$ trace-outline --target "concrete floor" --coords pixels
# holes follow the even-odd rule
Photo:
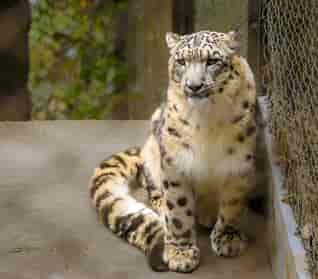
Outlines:
[[[211,252],[207,234],[200,234],[200,244],[202,251],[202,263],[198,270],[190,275],[171,273],[154,273],[148,268],[143,254],[108,232],[97,220],[96,215],[89,203],[87,187],[89,178],[95,165],[111,152],[142,143],[146,136],[147,123],[143,121],[62,121],[64,122],[0,123],[0,277],[2,279],[61,279],[154,278],[184,278],[188,276],[194,279],[205,278],[243,278],[272,279],[265,243],[265,224],[261,217],[250,214],[246,224],[252,239],[250,247],[244,255],[236,259],[218,258]]]

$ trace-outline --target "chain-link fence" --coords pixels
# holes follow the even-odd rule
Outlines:
[[[289,193],[287,199],[294,210],[299,228],[299,235],[303,240],[307,253],[308,264],[313,278],[318,278],[318,4],[317,0],[298,1],[294,0],[263,0],[262,19],[264,30],[263,34],[265,58],[264,73],[264,85],[266,86],[272,111],[270,122],[270,127],[277,145],[275,151],[284,170],[286,179],[285,183]]]

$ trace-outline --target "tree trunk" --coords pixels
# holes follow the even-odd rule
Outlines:
[[[168,51],[165,41],[165,33],[172,30],[172,0],[165,0],[161,1],[151,0],[135,0],[129,2],[129,8],[127,31],[128,35],[127,44],[127,55],[129,71],[129,78],[128,85],[130,92],[128,92],[129,104],[129,119],[148,119],[154,110],[163,99],[167,88],[168,80]]]
[[[195,7],[196,11],[195,20],[195,31],[204,30],[208,30],[222,32],[227,32],[239,28],[241,34],[240,39],[240,46],[241,44],[240,52],[243,56],[247,57],[248,35],[248,0],[239,1],[227,0],[201,0],[199,1],[195,1],[196,5]]]
[[[12,121],[29,120],[31,114],[30,95],[27,87],[29,67],[29,58],[28,35],[31,19],[31,14],[29,1],[23,0],[1,0],[0,5],[0,62],[1,60],[0,67],[1,72],[0,77],[0,120],[8,120]]]

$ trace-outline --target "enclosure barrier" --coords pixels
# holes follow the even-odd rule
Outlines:
[[[281,165],[285,178],[284,186],[287,190],[287,194],[284,200],[290,204],[294,211],[298,228],[298,232],[303,241],[307,254],[308,266],[313,278],[318,278],[318,152],[318,68],[317,49],[318,27],[318,6],[316,0],[297,1],[293,0],[268,0],[263,2],[261,15],[264,31],[263,41],[265,57],[263,84],[268,94],[271,111],[269,126],[274,138],[276,146],[273,151]]]

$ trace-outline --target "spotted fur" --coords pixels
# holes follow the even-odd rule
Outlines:
[[[247,197],[253,185],[255,144],[257,128],[255,122],[255,107],[256,95],[253,75],[245,59],[236,53],[237,44],[234,32],[224,33],[202,31],[194,34],[180,36],[176,34],[168,33],[166,39],[170,51],[169,66],[169,83],[166,102],[161,105],[152,116],[150,135],[142,149],[135,148],[113,155],[104,161],[96,168],[90,184],[90,192],[93,203],[103,223],[119,236],[143,250],[148,255],[149,263],[154,270],[170,270],[180,272],[191,272],[200,264],[200,252],[197,246],[195,225],[196,221],[205,226],[213,228],[210,238],[213,251],[219,256],[238,256],[247,247],[247,239],[239,225],[245,211]],[[133,192],[137,189],[144,189],[147,195],[147,202],[143,203],[134,198]]]

